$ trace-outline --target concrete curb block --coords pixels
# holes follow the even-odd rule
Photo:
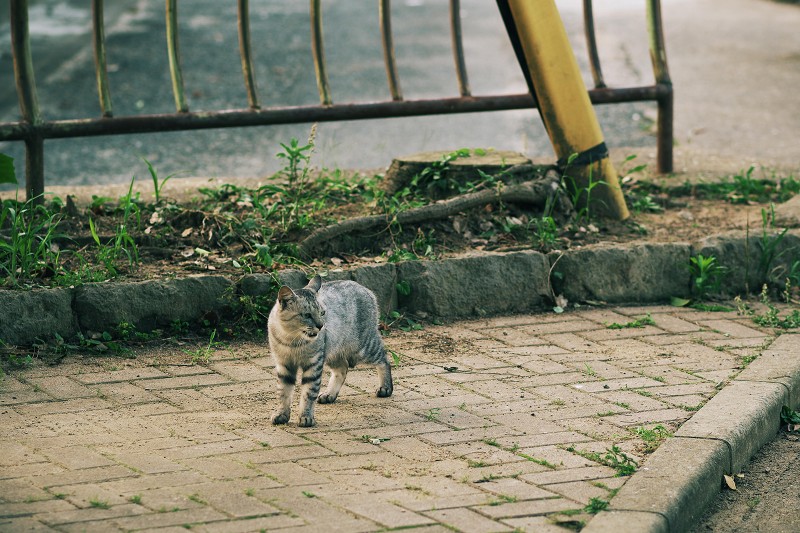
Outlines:
[[[644,466],[629,479],[613,499],[609,510],[598,513],[582,531],[586,533],[615,533],[624,532],[673,533],[685,531],[696,523],[719,492],[725,474],[739,473],[757,450],[775,436],[780,424],[779,414],[783,404],[796,408],[800,400],[800,334],[784,334],[777,339],[768,350],[753,362],[729,385],[717,394],[651,455]]]
[[[349,270],[334,269],[328,272],[328,279],[352,279],[375,291],[383,315],[399,308],[420,315],[445,319],[546,310],[552,305],[550,288],[551,268],[554,293],[565,296],[570,302],[601,301],[612,303],[665,303],[672,297],[688,297],[690,293],[689,258],[698,253],[716,256],[722,265],[748,272],[748,276],[726,276],[724,288],[731,295],[755,288],[752,274],[757,268],[761,245],[755,237],[727,234],[714,236],[694,245],[683,243],[634,243],[626,245],[603,244],[544,255],[534,251],[478,254],[443,260],[368,265]],[[38,289],[30,291],[0,291],[0,340],[13,345],[30,345],[38,339],[50,340],[57,334],[65,338],[74,337],[77,333],[111,331],[124,321],[143,332],[178,321],[191,323],[199,321],[210,313],[222,314],[236,305],[235,296],[264,296],[274,289],[275,281],[296,288],[306,284],[306,275],[298,270],[285,270],[274,274],[249,274],[236,281],[224,276],[202,275],[151,281],[88,284],[74,289]],[[800,229],[787,232],[776,252],[800,246]],[[793,254],[785,253],[775,257],[774,268],[786,268]],[[399,293],[397,286],[404,281],[411,294]]]

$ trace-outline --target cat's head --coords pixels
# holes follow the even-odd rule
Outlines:
[[[310,338],[316,337],[324,325],[325,310],[316,297],[321,284],[321,279],[317,274],[303,289],[293,290],[287,286],[282,286],[278,293],[277,303],[279,312],[279,318],[285,327],[301,333]]]

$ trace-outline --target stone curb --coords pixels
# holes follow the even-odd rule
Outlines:
[[[545,255],[535,251],[472,254],[452,259],[361,266],[351,270],[330,270],[327,279],[353,279],[374,291],[384,315],[398,308],[422,316],[450,319],[545,310],[552,306],[553,295],[562,295],[570,302],[602,302],[616,304],[666,303],[672,297],[688,297],[690,293],[689,258],[699,253],[716,256],[721,264],[742,275],[726,275],[721,289],[731,295],[757,288],[761,237],[722,233],[697,243],[638,243],[589,246]],[[60,288],[25,291],[0,291],[0,340],[13,345],[26,345],[60,336],[67,339],[81,333],[113,331],[124,321],[140,331],[169,326],[177,321],[191,323],[233,312],[240,296],[265,296],[276,287],[272,275],[252,274],[235,281],[224,276],[200,275],[177,279],[89,284],[73,289]],[[787,268],[793,254],[782,252],[800,247],[800,230],[790,230],[775,251],[774,266]],[[306,276],[298,270],[279,271],[274,277],[282,284],[297,288],[305,284]]]
[[[676,533],[686,531],[698,521],[718,494],[723,482],[723,474],[733,475],[740,472],[756,451],[774,437],[779,428],[781,407],[787,405],[796,408],[800,403],[800,334],[784,334],[693,416],[649,457],[645,466],[631,477],[614,497],[608,510],[596,515],[582,531],[586,533]]]

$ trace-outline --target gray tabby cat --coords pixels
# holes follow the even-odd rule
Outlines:
[[[277,300],[269,315],[268,328],[269,344],[275,364],[281,405],[271,418],[273,424],[284,424],[289,422],[292,398],[298,372],[301,372],[301,391],[299,427],[314,426],[314,403],[334,403],[345,380],[348,369],[361,362],[377,366],[380,383],[377,393],[377,397],[389,397],[393,391],[390,363],[378,327],[378,308],[376,298],[371,291],[353,281],[333,281],[322,284],[320,276],[315,276],[303,289],[297,290],[284,286],[279,291]],[[324,364],[332,371],[325,393],[319,394]]]

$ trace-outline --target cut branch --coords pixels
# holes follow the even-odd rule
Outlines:
[[[501,185],[497,188],[483,190],[466,194],[424,206],[399,212],[393,218],[387,214],[383,214],[353,218],[315,230],[299,244],[299,252],[309,258],[326,243],[343,235],[370,230],[380,226],[388,226],[393,222],[403,224],[414,224],[446,218],[476,207],[503,202],[529,204],[545,207],[550,200],[556,209],[562,211],[572,211],[569,202],[558,186],[558,175],[554,172],[548,172],[544,179],[533,180],[511,185]]]

